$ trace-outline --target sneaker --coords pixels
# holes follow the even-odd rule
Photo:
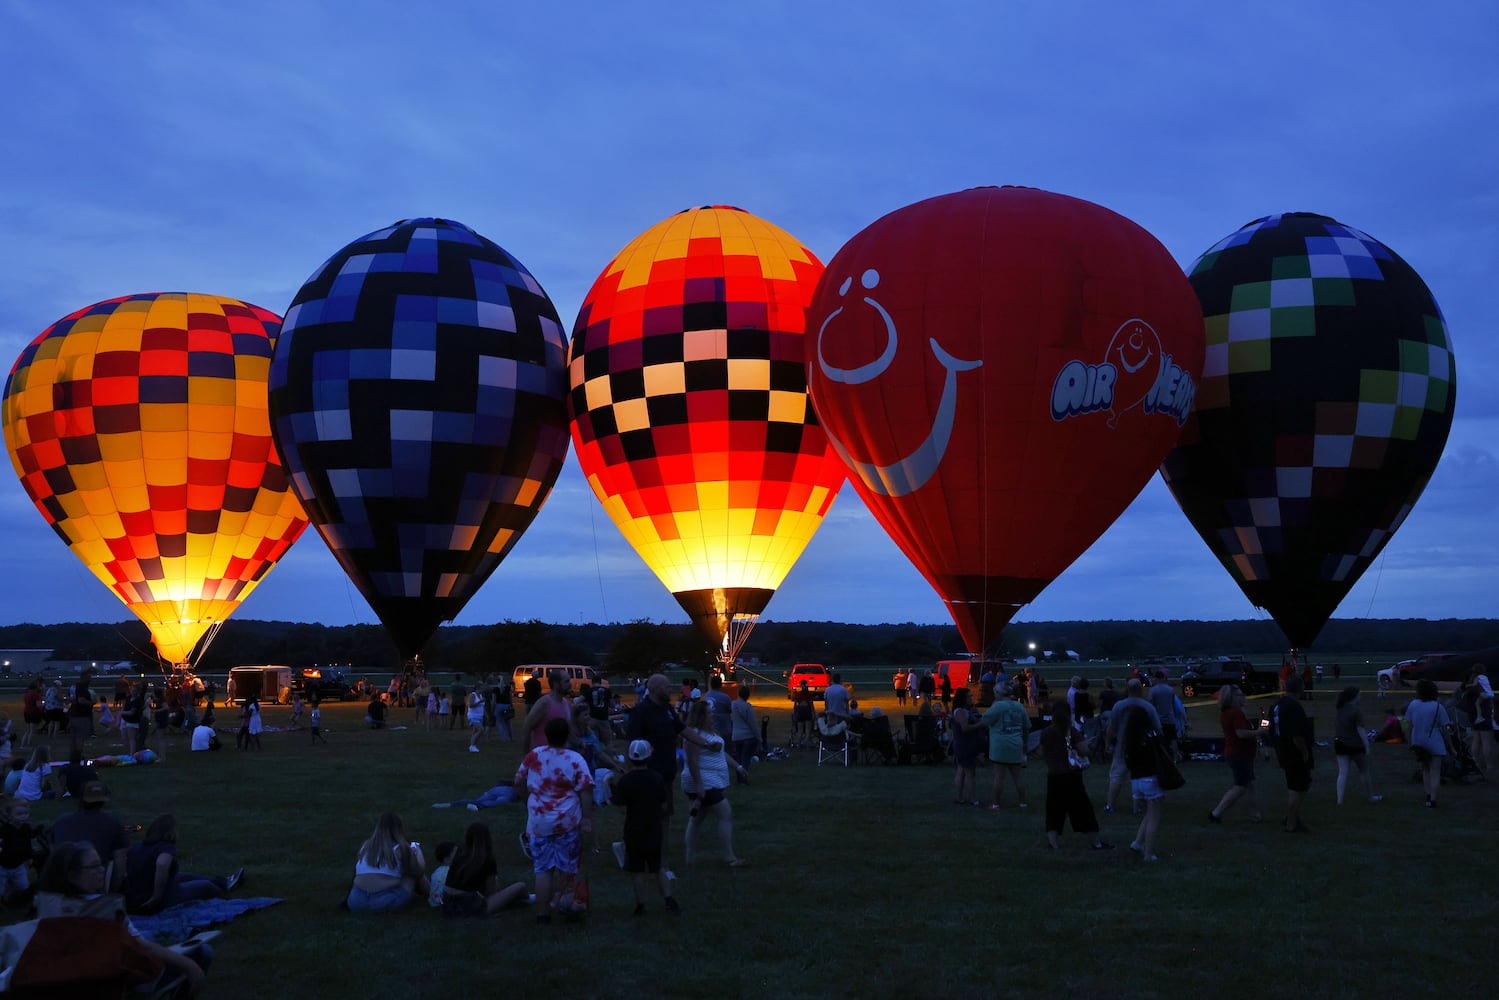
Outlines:
[[[1129,850],[1139,853],[1143,853],[1143,849],[1141,845],[1133,841],[1128,844]]]
[[[991,804],[986,808],[990,811],[1001,811],[1001,806],[997,803],[993,803],[995,804]]]
[[[1020,802],[1017,806],[1018,809],[1023,810],[1028,809],[1028,803],[1024,802]]]
[[[467,810],[473,812],[479,812],[479,806],[474,803],[469,803],[465,806]]]
[[[1207,814],[1207,818],[1210,823],[1221,825],[1222,823],[1222,819],[1211,811]]]
[[[1370,803],[1377,803],[1383,801],[1384,797],[1381,795],[1371,795],[1369,799]]]
[[[450,808],[452,804],[451,802],[436,802],[432,804],[432,808],[437,809],[443,809]]]
[[[626,867],[627,859],[626,847],[623,841],[617,841],[612,843],[612,851],[617,860],[619,866],[622,870]]]
[[[472,744],[468,746],[468,752],[472,753],[476,753],[480,752],[479,748]]]
[[[681,909],[674,897],[669,896],[665,898],[664,904],[667,912],[675,916],[681,915]]]
[[[1112,814],[1116,812],[1116,808],[1114,806],[1106,805],[1104,808],[1104,812],[1107,813]]]
[[[666,875],[668,881],[674,881],[677,877],[675,872],[671,870],[667,870]]]
[[[225,891],[227,892],[232,891],[242,883],[244,875],[244,869],[240,868],[227,877]]]

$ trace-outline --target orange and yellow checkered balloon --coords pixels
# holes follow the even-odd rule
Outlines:
[[[267,376],[280,317],[264,309],[229,298],[188,292],[124,296],[79,310],[49,327],[22,352],[9,375],[0,412],[7,448],[22,484],[44,517],[77,557],[149,627],[160,656],[170,664],[185,663],[207,628],[226,619],[298,537],[307,523],[272,443],[267,407]]]
[[[626,538],[699,625],[721,643],[733,617],[759,614],[815,532],[846,477],[806,399],[805,310],[823,266],[803,245],[779,228],[740,209],[719,206],[687,210],[657,224],[626,245],[595,281],[576,320],[569,355],[571,429],[579,463],[606,511]]]

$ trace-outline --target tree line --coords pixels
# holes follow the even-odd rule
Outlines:
[[[643,621],[605,624],[558,624],[532,620],[440,628],[421,654],[430,671],[474,674],[509,671],[523,663],[584,663],[621,676],[638,676],[671,666],[704,670],[713,662],[713,650],[694,626]],[[1017,658],[1032,655],[1062,659],[1070,649],[1084,660],[1130,661],[1158,657],[1244,656],[1255,660],[1277,657],[1287,644],[1277,626],[1266,620],[1212,621],[1162,621],[1024,622],[1009,625],[990,655]],[[799,661],[829,665],[923,665],[965,653],[955,626],[910,623],[865,625],[831,622],[765,622],[757,626],[741,651],[741,662],[758,661],[773,676]],[[343,664],[360,671],[386,673],[399,669],[401,661],[381,626],[230,620],[196,661],[201,672],[221,673],[238,664],[277,663],[300,667]],[[1365,655],[1469,650],[1499,645],[1499,619],[1337,619],[1329,622],[1310,653],[1313,660],[1351,658]],[[133,620],[119,623],[20,624],[0,627],[0,648],[49,648],[57,660],[133,661],[146,671],[157,669],[146,626]]]

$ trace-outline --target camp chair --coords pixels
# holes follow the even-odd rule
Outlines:
[[[882,763],[888,764],[896,759],[897,753],[891,730],[889,716],[881,716],[864,719],[864,727],[860,737],[860,754],[863,760],[869,760],[871,756]]]
[[[940,740],[938,722],[935,716],[905,715],[904,719],[907,735],[907,744],[912,762],[939,763],[945,758],[945,750]]]
[[[819,714],[816,723],[817,745],[818,754],[817,765],[821,766],[825,761],[840,759],[846,768],[849,763],[852,744],[847,723],[841,719],[837,719],[824,712]]]

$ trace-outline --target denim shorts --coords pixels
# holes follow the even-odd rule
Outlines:
[[[1157,776],[1152,775],[1147,777],[1135,779],[1131,781],[1132,796],[1149,801],[1163,799],[1165,794],[1161,787]]]
[[[371,893],[356,887],[351,887],[347,900],[348,907],[351,911],[370,912],[381,912],[399,910],[409,905],[413,897],[412,890],[402,884],[389,889]]]

